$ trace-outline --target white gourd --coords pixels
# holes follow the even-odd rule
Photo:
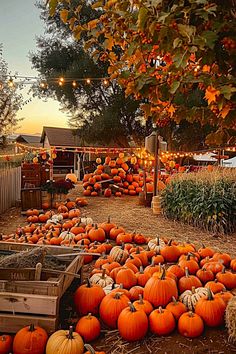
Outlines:
[[[166,245],[164,241],[158,237],[153,239],[152,239],[148,242],[148,246],[150,250],[154,250],[155,252],[159,253],[161,249],[163,249]]]
[[[202,287],[197,288],[193,287],[192,286],[192,290],[187,290],[180,295],[179,300],[183,303],[184,303],[187,308],[191,311],[194,311],[196,304],[201,298],[206,298],[208,294],[208,290],[206,288]]]
[[[93,284],[99,285],[103,288],[104,288],[109,285],[112,285],[114,283],[113,279],[105,274],[105,270],[104,269],[102,273],[97,273],[91,276],[89,280],[90,280],[90,283]]]

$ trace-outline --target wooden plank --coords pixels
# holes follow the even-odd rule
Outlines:
[[[7,314],[3,313],[5,314],[0,314],[0,332],[9,333],[15,333],[21,329],[22,328],[28,325],[33,324],[36,326],[39,326],[45,329],[49,334],[54,332],[57,328],[58,324],[58,319],[55,317],[32,316],[28,315],[17,315]]]
[[[17,293],[5,292],[0,292],[0,311],[10,312],[14,314],[17,313],[40,314],[41,315],[57,315],[57,311],[58,297],[54,296],[49,296],[37,295]]]
[[[0,280],[0,291],[5,292],[25,293],[30,294],[46,295],[51,296],[59,296],[60,298],[61,294],[62,284],[49,281],[40,282],[30,281],[12,281]]]

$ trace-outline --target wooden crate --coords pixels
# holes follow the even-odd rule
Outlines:
[[[55,273],[49,271],[41,273],[41,280],[34,281],[35,274],[35,270],[12,269],[0,268],[0,332],[5,332],[14,333],[24,326],[31,323],[42,326],[49,334],[56,330],[59,322],[59,309],[60,299],[72,282],[74,278],[72,275],[66,274],[55,275]],[[40,246],[4,242],[0,242],[0,250],[11,251],[9,250],[18,251],[29,250],[33,247],[38,247]],[[82,271],[83,257],[78,255],[74,257],[72,261],[66,261],[67,267],[65,272],[77,273]],[[73,248],[57,246],[42,246],[49,248],[53,255],[73,252]]]
[[[42,208],[41,193],[41,189],[39,188],[32,188],[28,189],[28,188],[26,189],[21,189],[21,205],[22,211],[24,211],[33,208],[40,209]]]

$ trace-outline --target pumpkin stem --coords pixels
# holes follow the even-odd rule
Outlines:
[[[226,268],[227,267],[223,266],[222,273],[225,274],[226,272]]]
[[[111,219],[110,215],[109,217],[108,215],[108,222],[106,223],[110,223]]]
[[[30,324],[29,329],[30,332],[34,332],[35,330],[34,324]]]
[[[185,276],[188,277],[189,277],[189,272],[188,267],[185,267]]]
[[[141,293],[140,295],[139,293],[139,302],[140,304],[144,304],[143,298]]]
[[[116,292],[114,296],[115,299],[121,299],[119,298],[123,295],[122,294],[121,292]]]
[[[159,313],[163,313],[163,310],[161,306],[160,305],[158,309]]]
[[[67,336],[68,338],[68,339],[72,340],[73,338],[73,326],[70,326],[69,328],[69,332]]]
[[[84,346],[89,353],[91,354],[95,354],[96,353],[92,346],[89,344],[84,344]]]
[[[195,287],[193,285],[191,290],[192,292],[193,295],[195,292]]]
[[[202,248],[205,249],[206,248],[204,244],[202,242]]]
[[[91,284],[89,278],[87,278],[86,281],[87,283],[87,287],[90,288],[91,288]]]
[[[123,251],[125,246],[124,242],[122,242],[121,247],[121,248]]]
[[[120,283],[119,286],[120,289],[124,289],[123,283]]]
[[[90,313],[88,313],[87,318],[90,319],[91,319],[92,314]]]
[[[162,273],[160,279],[163,280],[165,279],[166,271],[167,270],[163,267]]]
[[[173,240],[171,238],[168,242],[168,246],[171,246]]]
[[[178,302],[174,296],[172,296],[172,300],[176,306],[178,303]]]
[[[132,312],[136,312],[137,311],[134,306],[131,302],[128,302],[129,308],[130,306],[130,311]]]
[[[207,286],[208,295],[207,299],[210,300],[214,300],[214,297],[212,292],[210,288],[208,287]]]
[[[140,266],[140,271],[139,271],[142,275],[144,273],[143,266]]]
[[[102,273],[101,278],[105,278],[105,275],[106,269],[103,269]]]
[[[194,317],[194,313],[191,311],[188,312],[189,317]]]

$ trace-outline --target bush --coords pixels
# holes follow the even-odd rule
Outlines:
[[[207,171],[185,174],[180,174],[174,177],[163,192],[162,196],[163,198],[162,202],[165,216],[172,219],[182,221],[205,229],[212,232],[227,233],[236,231],[236,171],[232,169],[220,168],[211,172]]]

